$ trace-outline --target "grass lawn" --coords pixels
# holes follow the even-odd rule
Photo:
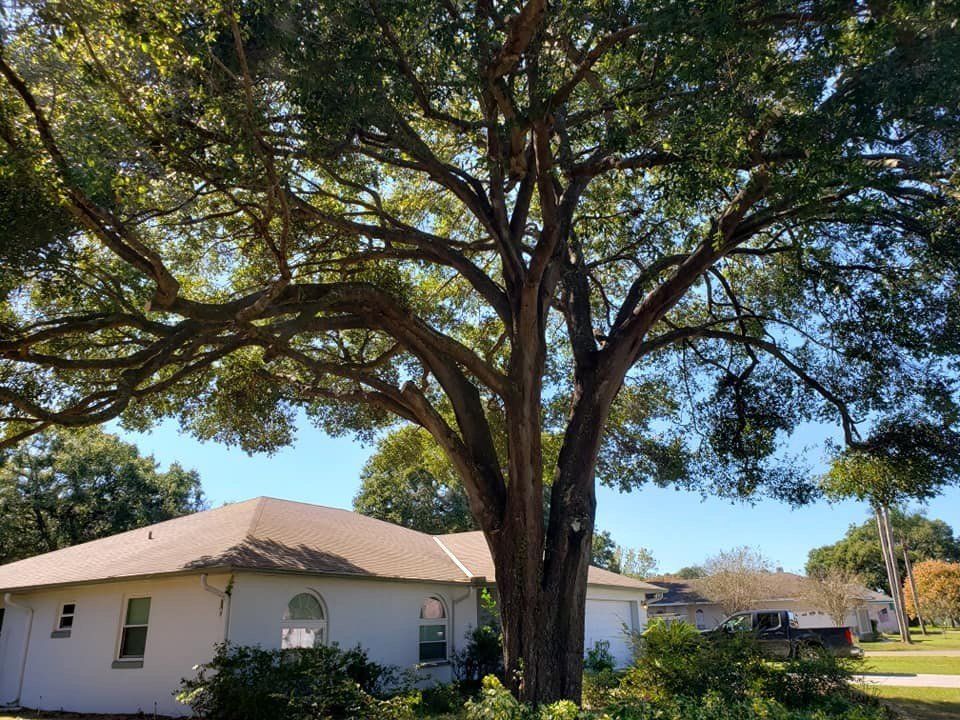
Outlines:
[[[891,635],[886,635],[883,641],[870,642],[862,641],[858,643],[867,653],[872,650],[883,651],[916,650],[938,650],[953,649],[960,650],[960,630],[928,630],[928,634],[924,636],[915,628],[910,634],[914,642],[912,645],[907,645],[899,641],[899,636]]]
[[[960,657],[931,655],[933,656],[875,657],[867,657],[858,672],[888,674],[908,673],[913,674],[955,674],[960,675]]]
[[[883,699],[906,720],[955,720],[960,717],[960,689],[885,687],[872,687],[868,692]]]

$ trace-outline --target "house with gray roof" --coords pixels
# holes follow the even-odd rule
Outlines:
[[[469,629],[481,622],[481,590],[495,587],[492,558],[481,532],[433,536],[340,509],[260,497],[0,566],[0,715],[5,705],[80,712],[185,715],[190,711],[173,697],[182,678],[192,676],[194,666],[210,659],[218,642],[289,649],[335,643],[343,647],[363,646],[373,661],[416,671],[424,682],[451,679],[451,660]],[[622,665],[632,660],[627,630],[641,630],[647,622],[646,605],[666,589],[593,567],[589,568],[586,614],[586,647],[604,640]]]
[[[717,627],[726,617],[719,604],[710,598],[703,580],[663,576],[650,581],[664,588],[664,593],[650,603],[647,610],[650,619],[659,618],[669,622],[683,620],[705,630]],[[758,602],[762,607],[744,609],[790,610],[795,614],[801,627],[826,627],[835,624],[828,614],[813,606],[805,596],[803,586],[806,579],[803,575],[779,571],[768,573],[764,583],[768,597]],[[897,633],[898,627],[892,597],[863,587],[860,593],[860,606],[849,612],[845,622],[861,639],[872,636],[875,624],[880,632]]]

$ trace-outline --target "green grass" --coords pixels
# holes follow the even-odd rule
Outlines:
[[[867,657],[858,672],[870,673],[891,674],[907,673],[912,674],[953,674],[960,675],[960,657],[944,656],[934,656],[874,657]]]
[[[960,689],[887,687],[887,686],[870,688],[867,692],[881,698],[906,720],[957,720],[960,716]]]
[[[910,646],[899,641],[899,636],[891,635],[885,635],[885,641],[872,642],[862,641],[858,643],[867,653],[872,650],[883,651],[922,650],[936,650],[953,649],[960,650],[960,630],[928,630],[928,634],[924,636],[917,630],[911,631],[911,637],[914,642]]]

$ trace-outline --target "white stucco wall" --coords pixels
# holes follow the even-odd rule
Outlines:
[[[283,574],[263,574],[241,573],[235,577],[230,624],[230,642],[278,649],[281,638],[281,618],[290,599],[300,592],[310,591],[320,596],[327,610],[328,640],[346,649],[359,645],[368,651],[370,659],[379,663],[413,670],[419,660],[419,610],[424,598],[435,596],[443,601],[452,622],[447,650],[451,653],[462,647],[466,631],[477,623],[477,590],[468,586]],[[447,681],[451,678],[449,664],[418,670],[423,681]]]
[[[24,707],[82,712],[151,714],[186,715],[190,710],[173,699],[182,678],[193,676],[193,666],[210,659],[214,645],[222,640],[227,616],[220,612],[220,599],[201,588],[199,574],[143,581],[106,583],[15,595],[16,600],[35,609],[20,702]],[[442,598],[450,618],[449,653],[463,647],[466,632],[477,623],[478,589],[463,585],[245,572],[235,574],[229,613],[229,638],[232,643],[280,647],[282,616],[291,597],[308,590],[322,597],[327,613],[327,638],[345,648],[361,645],[379,663],[413,669],[419,661],[419,608],[427,596]],[[0,705],[16,700],[27,625],[27,613],[8,606],[0,641]],[[127,598],[146,595],[152,599],[143,668],[114,668]],[[630,626],[641,630],[647,623],[643,592],[590,586],[587,600],[625,601],[630,607]],[[76,603],[76,615],[70,637],[52,637],[63,603]],[[424,684],[451,679],[450,665],[443,663],[417,670]],[[208,578],[212,587],[225,588],[230,577],[221,573]]]
[[[159,714],[185,714],[189,711],[172,697],[183,677],[189,675],[191,667],[210,658],[213,644],[223,637],[218,598],[202,590],[197,575],[159,580],[78,586],[68,589],[15,595],[16,600],[35,609],[20,702],[25,707],[83,712],[154,712],[154,702]],[[114,669],[111,665],[116,658],[126,599],[131,596],[150,596],[151,604],[143,668]],[[27,613],[8,607],[0,647],[0,703],[10,703],[16,698]],[[70,637],[51,638],[62,603],[76,603],[76,614]],[[223,586],[226,576],[210,576],[211,584]]]

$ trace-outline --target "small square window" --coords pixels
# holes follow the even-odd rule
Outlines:
[[[62,605],[57,625],[57,630],[69,630],[73,627],[76,610],[76,603],[66,603]]]

